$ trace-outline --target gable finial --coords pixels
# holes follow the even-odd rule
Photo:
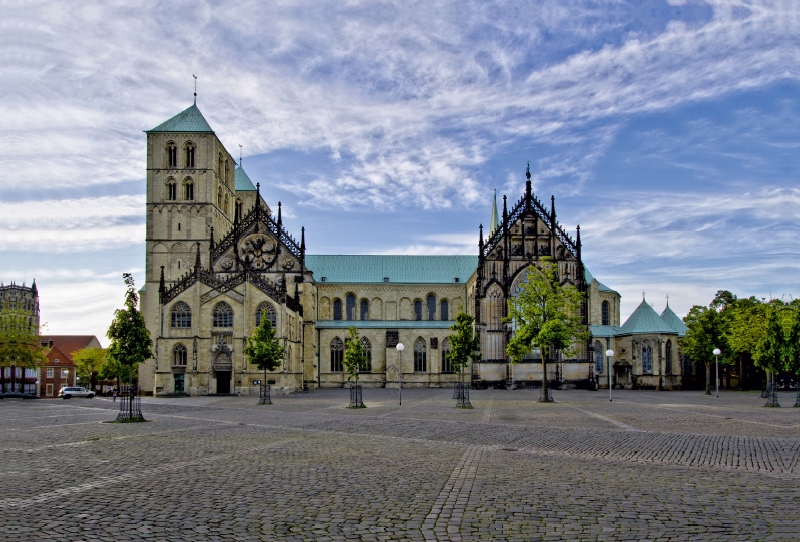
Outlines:
[[[197,97],[197,76],[193,74],[194,82],[194,104],[196,107]]]
[[[242,167],[242,150],[243,146],[240,144],[239,143],[240,151],[240,159],[239,166]]]
[[[645,293],[644,289],[642,293],[643,297],[643,301],[645,301]]]
[[[669,307],[669,296],[667,293],[666,298],[666,305],[668,309]]]
[[[530,161],[527,161],[526,176],[528,180],[529,182],[531,178],[530,167]]]

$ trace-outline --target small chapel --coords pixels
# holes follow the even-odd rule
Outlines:
[[[548,352],[546,380],[554,387],[608,387],[670,389],[681,388],[686,371],[676,341],[687,329],[668,306],[660,315],[644,300],[626,322],[620,326],[620,294],[594,278],[582,261],[580,226],[569,232],[558,220],[554,197],[542,202],[533,192],[529,167],[525,193],[511,203],[505,195],[499,211],[495,195],[486,232],[476,216],[476,254],[415,256],[306,254],[305,228],[291,234],[284,226],[280,202],[270,205],[242,167],[225,148],[196,104],[146,132],[146,281],[141,291],[141,307],[154,344],[154,357],[139,367],[139,383],[144,392],[159,395],[257,394],[262,373],[243,355],[246,341],[265,317],[286,345],[283,365],[269,375],[271,384],[290,393],[304,387],[344,387],[346,380],[343,363],[348,327],[355,326],[366,349],[369,364],[359,379],[365,387],[445,387],[459,379],[446,360],[456,313],[465,311],[473,316],[480,337],[481,359],[469,369],[474,387],[530,387],[543,382],[541,353],[536,348],[520,363],[511,364],[504,350],[514,330],[504,320],[508,300],[514,297],[529,268],[548,256],[557,266],[561,279],[585,294],[581,314],[591,336],[570,358],[557,351]]]

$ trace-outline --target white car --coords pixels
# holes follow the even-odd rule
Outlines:
[[[92,398],[96,395],[91,391],[82,387],[65,387],[60,390],[59,395],[61,397],[64,399],[68,399],[74,397],[83,397]]]

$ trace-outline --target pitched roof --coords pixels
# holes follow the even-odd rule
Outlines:
[[[457,277],[459,283],[465,283],[476,270],[478,262],[477,256],[412,256],[378,255],[307,255],[305,262],[308,269],[312,271],[317,282],[342,283],[383,283],[385,276],[390,283],[455,283]]]
[[[589,325],[591,336],[594,338],[611,337],[615,337],[619,333],[620,327],[616,326],[602,325]]]
[[[679,337],[685,337],[688,328],[683,322],[672,310],[667,303],[666,307],[660,316],[663,320],[673,329],[677,332]]]
[[[70,356],[66,354],[55,345],[48,351],[47,355],[48,361],[43,365],[71,366],[75,365]],[[58,361],[56,364],[56,359]]]
[[[249,177],[243,169],[240,164],[235,170],[235,191],[251,191],[255,192],[256,188],[252,182]]]
[[[40,342],[52,341],[54,348],[58,348],[71,362],[72,359],[72,353],[89,346],[101,347],[98,339],[93,335],[63,335],[49,336],[40,336]]]
[[[640,334],[659,333],[676,334],[677,332],[661,318],[644,299],[633,313],[619,329],[616,335]]]
[[[147,132],[205,132],[214,133],[204,117],[195,104]]]
[[[592,281],[597,279],[589,272],[588,268],[584,264],[584,273],[585,279],[587,284],[591,284]],[[598,280],[598,287],[599,291],[617,293],[619,293],[605,285]]]

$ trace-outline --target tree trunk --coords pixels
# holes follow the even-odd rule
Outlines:
[[[548,380],[547,375],[547,351],[545,348],[541,348],[542,358],[542,367],[543,371],[542,382],[542,390],[540,396],[540,402],[552,402],[547,385]]]
[[[743,355],[744,354],[740,353],[739,358],[739,390],[746,390],[745,383],[745,377],[744,368]]]
[[[726,386],[726,390],[730,390],[731,388],[731,372],[732,372],[730,367],[726,366],[725,369]]]
[[[711,395],[711,363],[707,362],[705,363],[706,371],[706,388],[705,395]]]

